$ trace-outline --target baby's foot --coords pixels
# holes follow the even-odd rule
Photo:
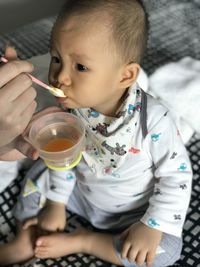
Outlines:
[[[11,242],[0,246],[0,266],[4,266],[13,264],[25,262],[25,261],[29,260],[34,257],[34,253],[31,241],[28,240],[28,238],[21,238],[11,241]]]
[[[72,233],[66,234],[68,233],[53,233],[47,236],[45,236],[39,237],[37,241],[36,240],[35,256],[42,259],[49,258],[56,258],[76,253],[84,252],[83,243],[85,243],[85,239],[89,231],[88,231],[84,229],[80,229],[78,230],[77,230]]]

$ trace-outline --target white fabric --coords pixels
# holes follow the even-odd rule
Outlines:
[[[18,175],[18,165],[17,161],[11,161],[13,162],[7,161],[0,161],[0,170],[1,174],[0,181],[0,194]]]
[[[0,161],[0,193],[4,191],[9,184],[16,178],[18,177],[20,168],[21,169],[27,169],[29,168],[32,161],[33,160],[26,159],[22,159],[24,160],[14,161]]]
[[[163,66],[156,70],[149,78],[149,92],[157,98],[167,107],[168,107],[172,114],[180,131],[184,143],[187,143],[194,132],[200,133],[200,119],[198,113],[200,106],[200,61],[189,57],[186,57],[178,62],[170,63]]]

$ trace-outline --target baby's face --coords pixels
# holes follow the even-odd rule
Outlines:
[[[52,34],[51,55],[51,60],[49,74],[50,83],[55,86],[61,88],[64,92],[67,98],[59,99],[65,108],[82,108],[91,107],[104,114],[109,113],[112,109],[120,97],[117,90],[119,79],[119,75],[121,67],[117,59],[116,50],[108,43],[111,42],[111,33],[105,25],[95,23],[91,25],[88,21],[85,25],[77,18],[73,18],[69,20],[56,25]]]

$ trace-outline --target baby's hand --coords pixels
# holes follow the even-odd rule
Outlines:
[[[135,262],[139,265],[143,265],[146,261],[147,266],[151,266],[153,263],[156,252],[156,250],[160,242],[162,236],[162,232],[158,231],[160,230],[153,229],[140,222],[139,222],[135,224],[134,224],[122,233],[121,238],[123,240],[124,240],[121,254],[122,258],[126,258],[131,262]]]
[[[43,210],[42,209],[38,216],[27,220],[23,226],[23,229],[26,229],[33,225],[37,225],[37,226],[40,230],[50,232],[63,231],[65,227],[66,221],[66,216],[65,205],[61,203],[50,201],[49,200]]]

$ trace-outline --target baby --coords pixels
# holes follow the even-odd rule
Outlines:
[[[64,109],[69,109],[82,120],[86,128],[86,147],[83,153],[83,158],[76,168],[66,171],[48,170],[40,159],[27,174],[27,183],[15,209],[14,215],[20,223],[18,235],[13,241],[0,247],[0,264],[6,265],[26,260],[35,256],[39,258],[54,258],[76,253],[84,253],[96,256],[113,264],[128,266],[145,266],[162,267],[171,265],[179,259],[182,247],[181,234],[190,198],[192,174],[190,163],[179,133],[167,109],[150,96],[145,94],[136,82],[140,69],[140,64],[147,41],[147,18],[143,7],[139,0],[68,0],[53,27],[51,42],[51,62],[49,72],[50,83],[64,91],[66,98],[58,99]],[[69,234],[63,232],[66,222],[66,208],[88,220],[98,230],[79,229]],[[158,252],[158,247],[163,248]]]

